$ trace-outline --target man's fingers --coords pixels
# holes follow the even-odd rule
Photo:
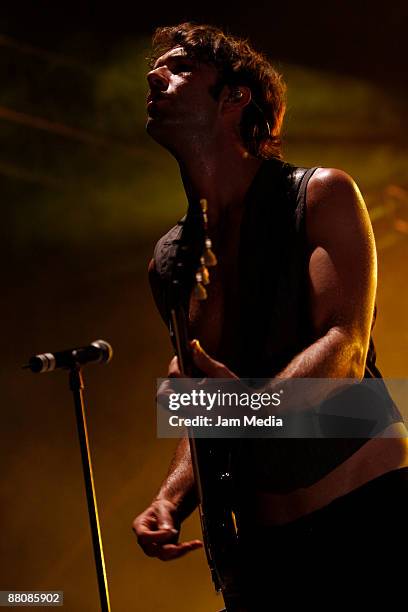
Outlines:
[[[138,536],[138,540],[140,544],[158,543],[162,543],[174,541],[174,540],[178,535],[178,531],[175,529],[161,529],[159,530],[144,530],[143,533]]]
[[[167,561],[182,557],[186,554],[203,546],[202,542],[199,540],[194,540],[175,544],[166,544],[160,547],[157,547],[157,556],[160,560]]]
[[[178,357],[174,356],[170,362],[168,370],[168,377],[182,377],[178,361]]]
[[[139,543],[146,555],[152,557],[156,557],[164,561],[175,559],[181,557],[189,552],[202,547],[203,545],[200,540],[195,540],[179,543],[167,543],[165,537],[161,542],[159,538],[152,539],[149,535],[144,534],[138,538]],[[152,533],[157,535],[157,531]]]
[[[171,385],[171,381],[169,379],[165,379],[160,385],[157,392],[156,399],[157,403],[163,408],[168,409],[170,396],[174,393],[174,391]]]
[[[194,363],[200,370],[202,372],[208,376],[214,378],[236,378],[236,376],[223,364],[210,357],[202,348],[198,340],[194,339],[191,343]]]
[[[159,552],[164,545],[176,542],[177,540],[178,534],[177,530],[173,529],[171,530],[160,530],[152,531],[146,530],[141,534],[137,535],[137,539],[139,544],[145,553],[147,555],[153,557],[159,557]]]

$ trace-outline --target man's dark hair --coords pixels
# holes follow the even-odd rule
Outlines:
[[[208,25],[197,25],[190,23],[183,23],[175,26],[158,28],[153,37],[152,65],[162,55],[176,46],[182,46],[190,57],[202,62],[213,64],[219,73],[219,80],[213,93],[216,98],[224,85],[235,87],[241,85],[251,88],[252,101],[244,108],[240,127],[242,140],[249,152],[256,157],[267,159],[274,157],[281,158],[281,143],[280,134],[286,106],[285,101],[286,87],[281,75],[277,72],[265,56],[252,48],[247,41],[224,33],[219,28]]]

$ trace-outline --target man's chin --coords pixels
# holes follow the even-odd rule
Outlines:
[[[145,128],[148,135],[152,138],[159,144],[167,148],[172,139],[171,135],[169,135],[167,130],[164,129],[162,122],[157,119],[150,117],[148,117]]]

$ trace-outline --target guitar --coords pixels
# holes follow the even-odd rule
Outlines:
[[[239,536],[234,509],[233,490],[232,453],[227,440],[195,438],[193,428],[188,428],[188,434],[201,524],[206,555],[215,589],[223,595],[226,612],[245,612],[239,601],[240,595],[236,568],[238,561]],[[180,371],[184,377],[202,377],[193,364],[189,333],[188,318],[185,305],[185,288],[192,286],[188,275],[190,266],[186,264],[182,240],[180,240],[172,264],[169,281],[168,302],[170,317],[170,336],[178,358]]]

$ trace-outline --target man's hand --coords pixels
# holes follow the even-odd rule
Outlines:
[[[220,379],[231,380],[228,383],[228,390],[238,392],[249,391],[244,386],[236,375],[224,364],[209,356],[200,345],[199,340],[192,340],[190,343],[194,364],[204,376],[198,383],[195,379],[187,378],[181,373],[177,355],[170,362],[166,379],[161,383],[156,396],[157,403],[165,409],[169,409],[169,401],[171,396],[175,393],[191,393],[193,389],[198,390],[203,389],[207,391],[214,391],[211,380],[216,379]],[[178,408],[179,414],[183,414],[193,416],[192,407],[184,405]],[[175,378],[179,379],[176,386],[171,380]],[[230,416],[237,416],[234,412]]]
[[[224,364],[210,357],[201,347],[199,341],[196,339],[191,342],[191,345],[194,364],[202,373],[211,378],[216,378],[223,379],[232,378],[237,379],[238,377]]]
[[[166,561],[178,558],[195,549],[202,547],[202,542],[199,540],[194,540],[182,542],[178,542],[180,523],[178,519],[176,506],[168,500],[162,499],[156,499],[149,507],[134,520],[133,525],[133,530],[137,537],[138,542],[145,553],[149,556],[158,558],[164,561]]]
[[[230,379],[234,379],[238,380],[238,377],[224,364],[210,357],[202,348],[198,340],[194,339],[190,343],[192,351],[193,360],[195,365],[206,377],[200,382],[200,387],[205,388],[206,378]],[[158,390],[156,401],[166,409],[168,406],[169,397],[174,391],[171,382],[171,378],[178,378],[186,380],[185,391],[187,392],[191,391],[191,387],[183,375],[180,370],[178,357],[174,356],[170,362],[168,370],[168,378],[162,382]],[[180,384],[178,388],[180,391]]]
[[[211,378],[227,379],[228,378],[237,378],[237,376],[224,364],[210,357],[204,350],[197,339],[195,339],[190,342],[194,364],[202,373]],[[177,355],[170,362],[168,370],[168,378],[184,378],[180,371]]]

